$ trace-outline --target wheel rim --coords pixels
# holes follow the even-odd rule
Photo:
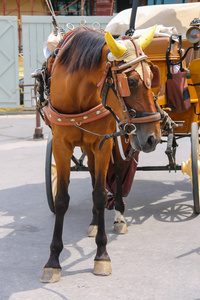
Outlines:
[[[198,125],[195,121],[193,124],[192,122],[191,133],[191,153],[192,173],[192,181],[193,195],[194,205],[194,209],[196,213],[200,213],[200,194],[199,181],[200,183],[199,176],[199,163],[200,165],[199,158],[199,136]]]
[[[52,139],[53,137],[51,131],[48,138],[46,153],[45,171],[45,175],[46,191],[47,199],[50,210],[54,213],[55,213],[54,201],[57,190],[57,175],[56,166],[54,162],[54,158],[52,154]]]

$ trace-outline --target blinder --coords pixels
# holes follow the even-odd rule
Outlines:
[[[151,88],[155,88],[160,86],[161,82],[160,71],[158,66],[157,65],[153,65],[153,63],[150,67],[151,71],[153,75],[153,78],[151,82]]]
[[[121,73],[117,74],[116,73],[118,89],[121,96],[122,97],[129,97],[131,94],[128,82],[128,78],[126,74],[128,70],[126,70]],[[155,88],[160,86],[161,82],[160,73],[159,67],[156,65],[150,64],[150,68],[153,75],[153,77],[151,81],[151,88]]]
[[[131,94],[128,82],[128,79],[125,73],[123,71],[122,73],[116,74],[117,80],[118,89],[121,96],[122,97],[129,97]]]

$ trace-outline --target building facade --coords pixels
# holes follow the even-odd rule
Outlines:
[[[123,10],[132,7],[133,0],[77,0],[51,0],[52,5],[57,15],[63,15],[78,16],[76,15],[97,16],[108,15],[110,16]],[[0,0],[0,15],[7,15],[11,16],[13,15],[18,16],[19,20],[21,17],[21,15],[49,15],[49,11],[47,3],[50,1],[48,0],[29,0],[25,1],[19,0]],[[177,0],[139,0],[139,6],[146,5],[171,4],[176,3],[199,2],[199,0]]]

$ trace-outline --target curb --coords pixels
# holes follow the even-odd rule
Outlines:
[[[3,115],[25,115],[32,114],[36,114],[35,108],[34,110],[30,110],[16,111],[0,111],[0,116]]]

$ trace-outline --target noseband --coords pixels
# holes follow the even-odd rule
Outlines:
[[[137,57],[129,62],[117,65],[115,60],[112,62],[108,61],[102,78],[98,84],[98,87],[101,86],[100,93],[102,96],[102,103],[105,108],[109,110],[116,120],[117,120],[119,128],[123,128],[128,134],[133,134],[136,130],[135,124],[142,123],[155,122],[160,120],[160,113],[139,112],[130,107],[127,103],[125,99],[131,95],[130,89],[128,83],[128,79],[126,73],[131,71],[135,71],[139,63],[141,63],[143,75],[143,81],[145,88],[150,89],[151,87],[151,79],[144,63],[151,65],[151,62],[147,60],[147,56],[143,54],[143,53],[139,45],[133,39],[132,41],[136,50]],[[119,101],[121,105],[123,111],[125,115],[125,119],[120,121],[119,119],[110,107],[106,105],[107,94],[110,88],[112,89]]]

